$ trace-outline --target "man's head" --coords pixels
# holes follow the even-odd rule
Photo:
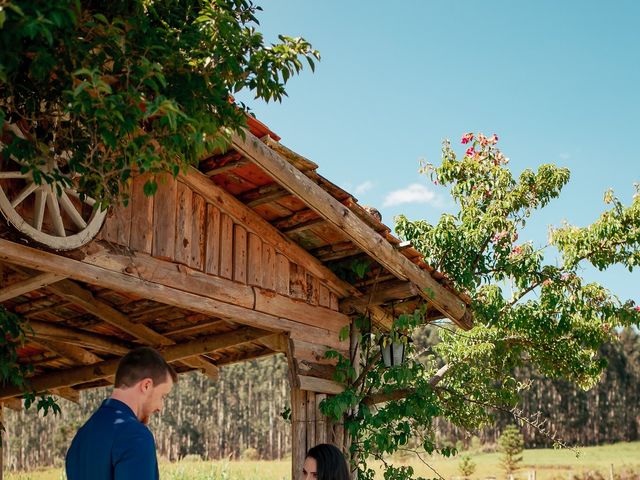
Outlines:
[[[119,363],[115,378],[115,389],[113,397],[126,402],[134,411],[141,422],[147,424],[152,413],[161,411],[165,397],[171,390],[177,379],[177,375],[175,371],[156,350],[148,347],[139,347],[126,354]]]

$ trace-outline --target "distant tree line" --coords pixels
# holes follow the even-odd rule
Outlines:
[[[518,407],[522,415],[530,420],[520,425],[526,448],[551,447],[554,443],[554,438],[568,445],[594,445],[624,441],[640,441],[640,335],[634,328],[628,328],[618,333],[616,342],[603,345],[600,350],[602,357],[607,359],[608,365],[599,383],[589,391],[585,391],[563,380],[550,379],[528,370],[516,371],[516,378],[529,388],[522,393],[522,399]],[[475,434],[482,444],[496,444],[501,433],[508,425],[514,423],[514,415],[509,412],[496,412],[496,423],[478,432],[466,432],[460,431],[443,422],[438,427],[443,440],[454,442],[461,440],[464,447],[468,446]]]
[[[241,458],[279,459],[291,454],[290,426],[280,415],[289,404],[289,390],[286,358],[279,356],[222,367],[219,381],[212,381],[197,373],[182,376],[177,387],[167,400],[164,412],[153,420],[151,425],[160,455],[173,461],[192,454],[206,459]],[[530,387],[524,391],[520,408],[525,415],[550,419],[545,427],[559,439],[569,444],[590,445],[640,439],[640,335],[633,329],[625,329],[617,335],[618,341],[604,346],[600,351],[609,362],[600,384],[587,392],[562,381],[543,378],[530,371],[520,371],[515,374],[524,384],[530,383]],[[78,428],[110,392],[105,388],[83,392],[79,406],[62,400],[62,415],[38,418],[34,410],[19,412],[5,410],[8,443],[5,447],[5,463],[11,469],[30,469],[42,466],[62,464],[68,444]],[[496,425],[477,432],[460,431],[442,421],[439,426],[440,441],[469,446],[474,436],[483,444],[496,444],[502,430],[515,419],[507,412],[496,412]],[[554,441],[526,423],[521,428],[527,448],[550,446]],[[419,351],[438,341],[438,329],[430,328],[414,339]]]

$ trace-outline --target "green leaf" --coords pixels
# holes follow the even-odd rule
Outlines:
[[[158,186],[156,181],[150,179],[145,182],[145,183],[143,187],[143,192],[145,196],[149,197],[153,196],[157,192]]]

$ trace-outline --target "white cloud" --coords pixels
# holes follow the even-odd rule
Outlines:
[[[388,194],[385,198],[383,205],[385,207],[398,206],[396,205],[415,203],[431,203],[437,205],[442,204],[442,198],[437,194],[422,184],[414,183],[403,189],[393,191]]]
[[[374,182],[368,180],[356,186],[354,192],[358,195],[363,194],[370,190],[374,187]]]

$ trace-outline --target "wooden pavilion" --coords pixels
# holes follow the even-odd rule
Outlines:
[[[30,383],[34,389],[77,401],[81,389],[110,385],[120,356],[137,345],[156,346],[180,373],[197,369],[214,379],[222,365],[281,352],[287,355],[290,371],[293,442],[293,472],[300,472],[306,448],[325,440],[346,448],[348,441],[340,424],[331,423],[319,412],[319,402],[344,388],[332,378],[333,364],[323,356],[328,348],[351,354],[357,345],[339,339],[339,333],[358,314],[367,313],[379,327],[390,328],[394,312],[411,311],[426,301],[429,320],[447,317],[464,329],[472,327],[464,297],[449,288],[444,277],[424,263],[418,251],[393,236],[380,218],[358,203],[354,197],[317,173],[317,165],[282,145],[278,136],[258,121],[249,118],[249,132],[235,138],[229,151],[211,156],[185,174],[161,183],[155,197],[143,196],[144,175],[134,178],[130,204],[112,209],[103,219],[69,190],[56,198],[55,189],[34,186],[28,175],[18,174],[10,159],[0,158],[0,205],[4,218],[0,219],[0,301],[5,308],[28,319],[32,330],[28,343],[20,351],[20,360],[36,366]],[[333,273],[354,260],[369,261],[366,277],[348,281]],[[12,386],[0,387],[0,407],[21,408],[20,391]]]

